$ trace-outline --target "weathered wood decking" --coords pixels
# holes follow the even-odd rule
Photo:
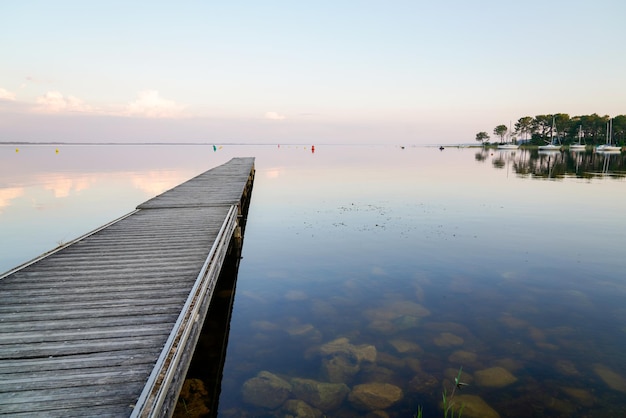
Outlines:
[[[224,257],[237,226],[237,218],[251,190],[254,174],[254,158],[238,158],[204,173],[138,206],[136,211],[72,242],[56,251],[12,271],[0,278],[0,415],[21,416],[167,416],[171,414],[203,322]]]

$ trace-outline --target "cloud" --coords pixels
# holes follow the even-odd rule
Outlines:
[[[24,189],[21,187],[17,188],[10,188],[0,189],[0,213],[2,213],[2,208],[10,206],[10,201],[16,199],[24,194]]]
[[[2,100],[15,101],[16,97],[16,96],[14,93],[10,92],[3,88],[0,88],[0,100]]]
[[[92,107],[86,104],[80,99],[73,96],[65,96],[61,93],[57,91],[48,91],[45,95],[41,96],[36,99],[37,105],[36,110],[40,112],[47,113],[81,112],[92,112]]]
[[[41,182],[45,184],[43,189],[53,191],[55,198],[64,198],[70,196],[71,192],[76,193],[90,188],[93,184],[97,182],[97,176],[84,177],[79,179],[72,179],[71,177],[62,175],[54,176],[46,175],[45,181],[41,179]]]
[[[133,186],[143,191],[150,196],[155,196],[180,184],[193,175],[193,173],[175,173],[164,171],[150,171],[142,175],[132,174],[130,176]]]
[[[174,118],[182,116],[182,113],[185,108],[185,106],[164,98],[160,97],[159,92],[155,90],[146,90],[138,93],[138,98],[134,101],[127,104],[125,114],[128,116],[136,116],[152,118]]]
[[[283,120],[287,117],[276,112],[270,111],[272,112],[266,112],[265,114],[265,118],[271,120]]]

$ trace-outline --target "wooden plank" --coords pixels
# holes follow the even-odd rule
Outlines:
[[[122,338],[132,334],[135,337],[169,334],[171,327],[167,322],[163,323],[164,320],[171,320],[174,315],[160,316],[162,322],[152,323],[146,323],[126,325],[111,325],[104,327],[92,327],[81,326],[75,322],[66,321],[66,328],[49,329],[44,327],[31,328],[10,333],[4,332],[0,333],[0,346],[4,346],[9,344],[16,345],[33,343],[56,342],[63,342],[65,345],[72,341],[86,341],[107,338],[105,339]],[[96,324],[96,321],[92,320],[83,325]]]
[[[155,305],[117,305],[120,311],[99,308],[89,309],[69,309],[65,311],[42,311],[25,310],[4,316],[0,334],[23,330],[44,328],[48,330],[67,327],[73,324],[86,325],[97,321],[109,325],[115,325],[116,319],[131,318],[140,318],[142,323],[156,321],[172,315],[178,315],[182,297],[178,299]],[[25,324],[26,321],[31,325]]]
[[[58,311],[58,304],[44,298],[40,298],[30,303],[25,303],[15,304],[8,306],[0,306],[0,313],[9,315],[14,314],[32,314],[35,321],[38,318],[44,318],[53,313],[61,316],[73,316],[82,309],[91,311],[94,310],[101,310],[101,312],[108,312],[108,309],[102,308],[131,309],[134,307],[149,306],[159,306],[179,303],[180,298],[171,293],[165,294],[161,292],[142,292],[142,295],[125,295],[114,300],[82,300],[78,301],[70,299],[63,302],[66,310]]]
[[[31,358],[52,357],[79,354],[112,351],[118,350],[141,349],[156,347],[162,347],[165,339],[168,335],[156,335],[152,336],[144,336],[141,338],[134,338],[132,335],[127,338],[105,339],[95,339],[86,341],[64,342],[48,342],[13,345],[6,344],[1,347],[2,353],[2,362],[6,359],[20,359]]]
[[[48,411],[63,410],[69,411],[67,416],[92,416],[91,409],[101,405],[103,411],[109,410],[109,416],[129,416],[134,405],[134,393],[142,387],[144,383],[142,379],[128,379],[122,383],[112,384],[87,384],[77,387],[31,390],[8,393],[0,393],[0,402],[3,414],[14,415],[19,413],[43,415],[48,416]],[[116,415],[123,411],[123,415]]]
[[[11,271],[0,279],[0,412],[17,416],[129,416],[135,407],[151,375],[169,376],[160,381],[158,391],[165,394],[162,410],[154,409],[149,416],[167,413],[178,392],[209,303],[227,246],[236,224],[239,203],[249,192],[254,176],[254,159],[236,159],[206,172],[139,206],[138,210]]]
[[[5,375],[16,373],[22,373],[52,371],[59,371],[71,369],[82,369],[87,362],[91,368],[106,367],[122,367],[131,366],[135,364],[152,364],[151,358],[158,355],[161,349],[157,347],[143,350],[124,350],[64,356],[62,357],[51,357],[27,359],[19,359],[7,360],[0,362],[0,374]]]

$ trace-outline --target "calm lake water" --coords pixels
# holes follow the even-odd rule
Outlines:
[[[282,417],[314,407],[326,416],[347,417],[367,416],[367,408],[386,411],[375,416],[411,417],[420,404],[426,417],[442,416],[439,404],[444,389],[450,392],[460,366],[466,387],[456,393],[456,402],[467,405],[463,416],[552,416],[607,417],[626,416],[626,362],[623,354],[626,343],[626,237],[626,164],[623,155],[517,152],[478,149],[381,146],[316,146],[315,153],[305,146],[224,146],[214,151],[212,146],[46,146],[0,147],[0,272],[11,268],[134,209],[139,203],[235,156],[255,156],[257,171],[240,265],[219,402],[219,417]],[[359,391],[374,388],[388,395],[376,402],[359,398]],[[319,391],[334,394],[320,401]],[[254,397],[270,387],[269,395]]]

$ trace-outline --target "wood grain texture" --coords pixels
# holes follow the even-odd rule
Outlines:
[[[138,211],[88,235],[51,254],[0,277],[0,415],[25,416],[130,416],[155,370],[169,339],[177,332],[176,327],[203,271],[212,271],[202,294],[195,295],[199,305],[208,307],[212,293],[215,270],[221,268],[221,251],[208,261],[214,268],[207,268],[207,258],[218,240],[229,241],[233,232],[222,227],[252,185],[254,174],[254,158],[237,158],[202,174],[138,206]],[[172,387],[160,388],[177,395],[179,388],[174,386],[185,377],[175,376]],[[193,350],[191,338],[188,344],[176,348],[186,351]],[[148,416],[167,415],[168,412],[150,410]],[[180,371],[185,370],[188,365],[182,364]]]

